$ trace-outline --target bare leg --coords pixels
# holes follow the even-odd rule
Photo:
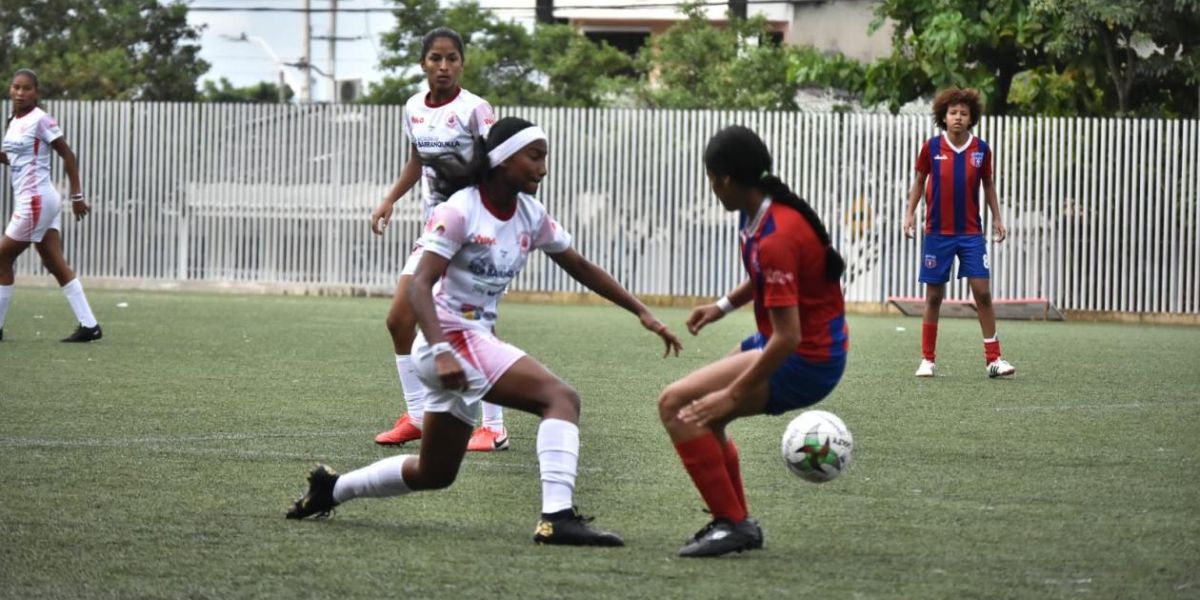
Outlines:
[[[5,235],[0,237],[0,285],[10,286],[14,284],[15,278],[14,267],[16,259],[32,244],[28,242],[14,240]]]
[[[990,280],[982,278],[970,278],[969,283],[976,306],[982,333],[985,339],[993,338],[996,333],[996,319],[990,291]]]
[[[935,325],[939,322],[940,310],[944,297],[945,289],[945,284],[926,284],[926,299],[923,317],[923,322],[929,324]]]

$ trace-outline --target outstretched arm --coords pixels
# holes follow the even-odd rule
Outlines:
[[[63,161],[64,171],[68,174],[72,210],[77,221],[89,213],[90,208],[83,198],[77,159],[74,153],[67,143],[64,137],[59,137],[51,143],[51,147],[59,154]]]
[[[686,323],[688,331],[693,335],[697,335],[702,328],[711,323],[723,318],[727,312],[731,312],[739,307],[752,300],[753,292],[751,280],[747,278],[722,299],[710,304],[701,305],[694,308]],[[729,303],[724,307],[722,300]]]
[[[421,163],[415,144],[410,149],[409,157],[400,175],[381,203],[373,210],[370,217],[371,229],[376,234],[382,234],[392,218],[394,203],[410,191],[420,178],[421,174]]]
[[[681,342],[668,328],[652,314],[646,306],[603,269],[592,263],[571,247],[560,253],[548,253],[549,257],[573,278],[610,301],[638,316],[643,326],[661,337],[666,345],[665,356],[673,352],[677,355],[682,348]]]

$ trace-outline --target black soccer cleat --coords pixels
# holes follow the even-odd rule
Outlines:
[[[79,325],[73,334],[67,337],[62,339],[61,342],[68,343],[85,343],[100,340],[102,337],[102,332],[99,323],[91,328]]]
[[[757,519],[749,518],[746,520],[751,524],[752,542],[748,549],[762,549],[764,545],[764,536],[760,524]],[[685,540],[685,547],[694,543],[698,540],[703,537],[717,525],[717,521],[710,521],[710,522],[697,532]],[[709,511],[705,510],[706,514]]]
[[[748,518],[738,523],[734,523],[726,519],[715,519],[698,532],[691,541],[681,548],[678,554],[682,557],[715,557],[730,553],[762,548],[762,538],[761,529],[755,521]]]
[[[302,519],[312,516],[323,518],[330,516],[333,510],[338,504],[333,497],[334,486],[339,476],[334,470],[324,464],[319,464],[310,471],[307,478],[308,484],[308,489],[293,505],[286,513],[286,519]]]
[[[573,508],[550,514],[543,514],[536,527],[533,539],[536,543],[554,545],[621,547],[625,545],[622,538],[614,533],[593,528],[588,524],[595,518],[582,515]]]

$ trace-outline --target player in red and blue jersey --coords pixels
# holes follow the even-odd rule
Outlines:
[[[698,306],[686,322],[692,335],[739,306],[752,301],[758,330],[729,355],[670,384],[659,397],[659,415],[688,473],[712,515],[712,521],[692,537],[678,553],[686,557],[714,556],[762,547],[762,532],[757,522],[750,518],[741,477],[737,448],[724,429],[736,418],[762,414],[775,415],[815,404],[827,396],[839,383],[847,360],[848,336],[840,278],[845,266],[816,212],[770,172],[772,158],[765,144],[752,130],[734,125],[718,132],[706,146],[704,161],[712,189],[726,210],[741,212],[741,255],[748,277],[730,293],[713,304]]]
[[[933,377],[936,373],[936,343],[939,314],[952,264],[957,255],[959,263],[958,278],[967,278],[974,298],[984,339],[985,363],[989,377],[1010,376],[1016,369],[1001,357],[990,287],[990,267],[986,240],[981,222],[979,196],[981,188],[990,211],[995,240],[1002,243],[1007,233],[1001,216],[994,184],[992,151],[988,143],[970,133],[982,114],[978,91],[970,89],[951,88],[940,92],[933,104],[934,121],[943,132],[923,143],[916,165],[918,176],[910,191],[903,229],[908,238],[914,237],[916,208],[923,196],[926,204],[923,252],[919,280],[927,286],[922,333],[922,360],[916,373],[916,377]]]

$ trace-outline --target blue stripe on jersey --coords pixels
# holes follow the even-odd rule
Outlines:
[[[847,338],[844,313],[829,322],[829,332],[832,342],[829,349],[829,354],[830,358],[845,357],[847,353],[846,348]]]
[[[926,199],[929,206],[930,231],[936,233],[940,232],[941,224],[941,214],[940,205],[941,193],[940,186],[941,180],[940,171],[942,162],[935,158],[940,155],[942,136],[938,135],[930,140],[930,160],[931,166],[930,175],[931,179],[930,197]]]
[[[964,235],[966,227],[967,203],[967,152],[952,152],[953,162],[954,231],[956,235]]]

